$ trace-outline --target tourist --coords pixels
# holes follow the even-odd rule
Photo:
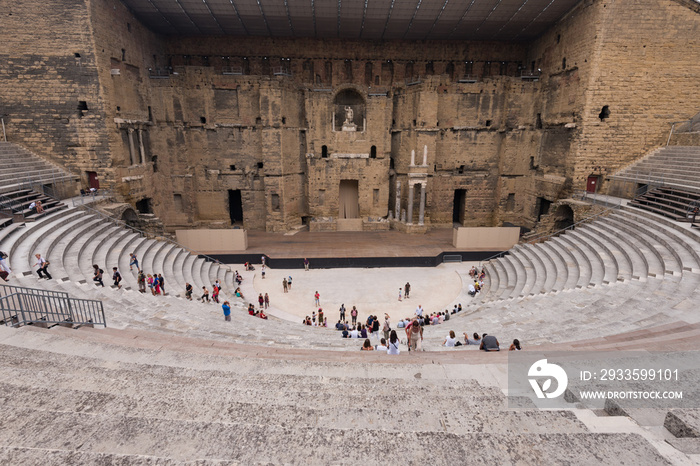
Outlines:
[[[509,348],[509,351],[520,351],[521,349],[520,343],[518,339],[514,339],[512,343]]]
[[[245,299],[240,289],[240,287],[237,287],[234,293],[236,297],[243,299]]]
[[[336,330],[340,331],[344,330],[345,327],[341,320],[339,320],[335,325]]]
[[[452,329],[449,333],[449,335],[445,340],[443,344],[444,346],[449,347],[453,347],[456,345],[457,341],[455,334],[455,333]]]
[[[475,296],[477,291],[476,290],[475,285],[470,283],[468,288],[468,292],[469,296],[473,297]]]
[[[103,270],[96,264],[93,265],[94,272],[93,281],[94,281],[96,285],[100,285],[104,288],[103,277]]]
[[[304,264],[305,271],[308,271],[309,269],[309,262],[307,258],[304,258],[303,262]]]
[[[289,275],[287,279],[288,284],[288,288],[291,292],[292,286],[292,277],[290,276]]]
[[[158,274],[154,274],[153,280],[155,293],[156,295],[160,295],[161,293],[160,280],[158,276]]]
[[[414,352],[420,349],[420,343],[423,339],[423,327],[419,324],[418,319],[414,318],[411,322],[405,329],[408,341],[409,351],[413,350]]]
[[[460,302],[458,305],[457,312],[461,312],[462,310],[462,306]]]
[[[363,351],[370,351],[374,350],[373,346],[372,346],[369,338],[365,339],[364,343],[361,349]]]
[[[139,289],[139,292],[144,293],[145,293],[146,289],[146,285],[145,280],[146,282],[146,276],[143,271],[139,269],[139,271],[137,275],[137,281]]]
[[[286,278],[283,278],[283,283],[282,281],[283,287],[283,291],[284,293],[288,293],[288,283]]]
[[[320,325],[325,322],[324,317],[324,313],[322,308],[319,308],[318,311],[318,317],[319,325]]]
[[[375,339],[379,339],[380,323],[379,325],[378,317],[375,315],[373,319],[372,330],[372,335]]]
[[[115,286],[119,289],[121,289],[121,285],[122,277],[120,273],[119,272],[117,267],[113,267],[113,276],[114,286]]]
[[[28,207],[30,211],[30,214],[36,213],[36,202],[32,201]]]
[[[266,268],[264,264],[261,269],[261,278],[264,279],[265,279],[266,273]]]
[[[407,282],[404,287],[404,295],[406,299],[409,299],[409,295],[411,288],[411,286],[409,282]]]
[[[215,284],[213,284],[212,287],[212,299],[215,303],[219,303],[219,301],[220,287]]]
[[[4,280],[9,282],[9,276],[12,272],[10,268],[5,261],[8,257],[8,256],[9,255],[2,251],[0,251],[0,274],[2,274]]]
[[[158,282],[160,289],[160,290],[165,296],[165,290],[164,277],[161,275],[163,274],[158,274]]]
[[[398,301],[402,301],[402,290],[403,289],[399,288],[398,295]]]
[[[388,349],[387,354],[392,355],[398,355],[400,354],[399,345],[399,340],[397,336],[396,330],[392,330],[389,339]]]
[[[320,295],[318,291],[316,291],[314,295],[314,298],[315,306],[320,306]]]
[[[138,261],[136,256],[134,253],[130,253],[130,260],[129,264],[130,268],[130,271],[132,271],[134,266],[138,269],[136,270],[140,270]]]
[[[238,285],[240,286],[243,280],[243,279],[240,274],[236,271],[235,270],[234,277],[235,277],[234,279],[237,284]]]
[[[444,313],[443,311],[443,315],[442,317],[443,321],[447,321],[450,320],[450,315],[448,311],[446,309]]]
[[[387,345],[386,340],[385,338],[381,338],[380,343],[380,344],[375,347],[375,349],[381,351],[385,351],[385,353],[389,349]]]
[[[259,305],[259,306],[262,310],[264,307],[264,298],[262,294],[263,293],[259,293],[258,301]]]
[[[192,299],[193,288],[191,284],[187,282],[185,287],[186,291],[185,295],[187,299],[191,301]]]
[[[230,306],[228,301],[225,301],[222,306],[225,321],[231,321],[231,311]]]
[[[350,313],[351,315],[352,324],[355,325],[356,325],[358,312],[355,306],[353,306]]]
[[[424,311],[422,307],[423,306],[419,304],[415,311],[415,315],[418,317],[422,317]]]
[[[323,319],[323,327],[327,327],[326,328],[328,327],[327,322],[327,317]]]
[[[315,309],[312,313],[311,319],[314,327],[315,325],[316,327],[316,312]]]
[[[360,333],[355,326],[353,326],[351,331],[350,332],[350,338],[358,338],[360,337]]]
[[[348,328],[344,328],[342,331],[342,338],[349,338],[350,336],[350,332],[346,329]]]
[[[361,324],[360,334],[361,338],[368,338],[367,327],[363,324],[362,326]]]
[[[400,319],[398,323],[397,324],[397,328],[405,328],[405,324],[403,319]]]
[[[50,262],[45,259],[38,253],[34,255],[38,261],[33,266],[39,266],[37,273],[39,278],[43,278],[52,279],[52,277],[49,272],[48,269]]]
[[[458,312],[457,309],[457,305],[455,304],[451,313],[452,314],[456,314]]]
[[[390,321],[390,317],[386,312],[384,318],[385,318],[382,329],[383,331],[384,337],[387,341],[389,339],[390,331],[391,333]]]
[[[261,263],[263,267],[264,267],[266,263],[266,258],[264,254],[262,257],[261,255]]]
[[[150,290],[153,296],[154,295],[155,297],[155,284],[153,276],[151,274],[147,274],[147,283]]]
[[[44,213],[44,209],[41,200],[37,200],[36,203],[36,210],[38,214],[42,214]]]
[[[340,320],[343,321],[345,320],[345,314],[346,308],[345,310],[344,304],[341,304],[341,306],[339,310],[340,316]]]
[[[257,314],[259,318],[266,320],[268,319],[267,315],[265,314],[263,310],[259,310],[261,311]]]
[[[473,332],[473,338],[468,338],[468,337],[467,333],[464,333],[464,337],[465,345],[480,345],[481,343],[481,338],[477,332]]]
[[[202,287],[203,293],[200,299],[201,299],[201,302],[205,302],[205,299],[208,304],[210,301],[209,292],[205,285]]]
[[[482,336],[481,343],[479,349],[486,351],[500,351],[499,343],[495,336],[485,334]]]
[[[265,293],[264,298],[264,308],[267,309],[269,308],[270,302],[269,298],[268,293]]]

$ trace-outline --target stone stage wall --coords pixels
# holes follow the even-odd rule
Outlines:
[[[390,214],[416,226],[499,226],[505,222],[532,228],[549,204],[585,187],[588,176],[605,177],[666,140],[671,122],[691,118],[700,108],[700,94],[692,91],[700,74],[698,12],[674,0],[584,0],[537,40],[530,43],[494,42],[392,42],[372,43],[329,40],[234,37],[162,37],[150,32],[119,2],[103,0],[63,0],[57,3],[30,0],[5,7],[0,38],[0,100],[10,139],[81,174],[86,184],[88,171],[96,172],[102,184],[113,187],[124,200],[160,217],[170,231],[193,226],[220,228],[234,223],[249,230],[283,231],[321,220],[343,217],[346,208],[370,226]],[[420,186],[415,188],[411,210],[409,186],[425,185],[424,212],[420,215]],[[520,79],[521,71],[543,69],[539,81]],[[352,120],[345,125],[348,107],[352,109]],[[340,185],[353,186],[341,196]],[[420,161],[411,166],[412,150]],[[420,158],[427,146],[426,164]]]

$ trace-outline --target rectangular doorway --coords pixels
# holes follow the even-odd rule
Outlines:
[[[339,187],[339,218],[344,219],[355,218],[359,218],[359,195],[358,180],[341,180]]]
[[[598,181],[599,177],[597,176],[588,176],[587,181],[586,191],[589,193],[595,193],[597,190]]]
[[[243,216],[242,199],[241,190],[228,190],[229,210],[230,219],[232,225],[237,224],[241,224],[243,221]]]
[[[88,181],[88,188],[100,189],[99,188],[99,181],[97,175],[97,173],[93,171],[87,171]]]
[[[464,224],[465,213],[466,207],[466,189],[457,189],[454,191],[453,210],[453,222],[460,225]]]

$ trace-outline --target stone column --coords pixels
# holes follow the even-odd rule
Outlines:
[[[421,184],[420,202],[419,211],[419,225],[423,225],[424,223],[425,204],[426,196],[426,184],[425,182]]]
[[[146,160],[144,144],[143,143],[143,130],[138,128],[139,153],[140,155],[140,162],[141,164],[145,164]]]
[[[401,201],[401,184],[400,180],[397,179],[396,184],[396,201],[395,206],[396,218],[398,221],[400,217],[401,207],[400,209]]]
[[[427,145],[424,145],[423,160],[422,166],[427,166],[427,156],[428,150]]]
[[[415,150],[412,150],[411,153],[411,159],[410,166],[415,166]]]
[[[127,128],[129,144],[130,156],[130,164],[132,165],[136,165],[136,152],[133,132],[134,134],[134,128]]]
[[[407,220],[406,224],[412,224],[413,222],[413,211],[414,189],[414,185],[409,182],[408,189],[408,197]]]

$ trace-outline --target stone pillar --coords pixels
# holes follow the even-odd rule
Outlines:
[[[427,166],[427,154],[428,150],[427,145],[424,145],[423,160],[422,166]]]
[[[408,189],[408,200],[407,217],[407,221],[408,225],[413,223],[413,211],[414,189],[414,185],[409,182]]]
[[[143,142],[143,130],[138,128],[139,153],[140,155],[140,163],[145,165],[146,161],[145,150]]]
[[[136,165],[136,152],[133,132],[134,134],[134,128],[127,128],[129,144],[130,158],[130,164],[132,165]]]
[[[426,196],[426,183],[421,183],[420,203],[419,210],[419,225],[423,225],[424,223],[425,204]]]
[[[395,207],[396,217],[398,221],[399,219],[399,214],[401,211],[401,206],[400,208],[401,202],[401,184],[400,180],[397,179],[396,184],[396,200]]]
[[[410,166],[415,166],[415,150],[412,150],[411,153],[411,159]]]

